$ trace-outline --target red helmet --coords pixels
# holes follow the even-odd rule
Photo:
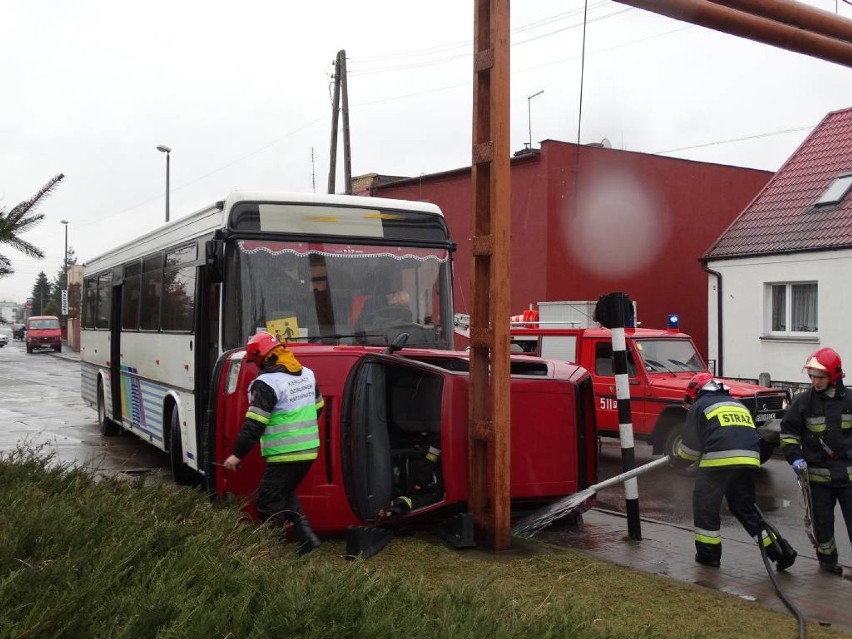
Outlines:
[[[699,372],[692,377],[687,386],[684,398],[684,403],[692,403],[698,396],[701,391],[710,390],[719,390],[721,386],[713,377],[709,372]]]
[[[254,363],[260,366],[263,361],[270,352],[281,343],[274,336],[267,332],[260,332],[252,336],[248,341],[246,345],[246,360]]]
[[[834,350],[830,348],[821,348],[815,352],[808,358],[804,367],[805,370],[817,370],[828,373],[830,383],[833,383],[846,376],[842,369],[842,363],[839,354]]]

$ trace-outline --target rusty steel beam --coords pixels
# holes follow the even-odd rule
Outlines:
[[[494,550],[506,550],[511,544],[510,500],[510,423],[509,286],[510,158],[509,135],[509,0],[474,0],[474,69],[472,174],[471,265],[471,326],[470,367],[468,505],[479,533],[484,530],[487,544]]]
[[[847,42],[852,43],[852,20],[837,15],[796,1],[788,0],[711,0],[712,2],[734,9],[755,15],[764,17],[815,33]]]
[[[748,13],[706,0],[614,0],[617,2],[723,32],[836,63],[848,67],[852,67],[852,44],[832,37],[800,29],[776,20],[769,3],[764,17]]]

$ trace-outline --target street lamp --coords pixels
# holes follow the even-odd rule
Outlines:
[[[532,95],[527,96],[528,104],[528,119],[529,141],[529,148],[532,149],[531,121],[531,114],[530,103],[533,98],[543,94],[544,90],[542,90]]]
[[[169,199],[170,195],[169,182],[169,174],[170,156],[171,148],[165,145],[157,145],[157,150],[166,154],[166,185],[165,208],[165,221],[169,223]]]
[[[67,315],[68,295],[69,286],[68,267],[68,220],[61,220],[61,222],[65,228],[65,238],[64,263],[65,286],[66,306],[64,314]]]

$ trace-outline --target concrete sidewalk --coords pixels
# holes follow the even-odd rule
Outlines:
[[[643,518],[641,524],[642,541],[627,539],[627,520],[623,514],[594,508],[583,515],[583,525],[578,528],[556,531],[550,530],[539,533],[536,538],[582,551],[603,560],[627,567],[714,589],[758,603],[768,608],[786,614],[790,614],[777,594],[767,573],[759,550],[755,544],[725,537],[723,543],[723,555],[721,568],[704,567],[694,561],[695,550],[692,529]],[[852,633],[852,582],[820,571],[816,559],[799,556],[793,566],[784,572],[776,573],[778,583],[784,593],[809,621],[813,621]]]
[[[66,345],[63,344],[62,352],[51,351],[50,354],[56,357],[72,361],[77,361],[78,363],[81,359],[80,352],[69,349]]]

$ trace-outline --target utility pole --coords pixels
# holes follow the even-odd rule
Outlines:
[[[510,548],[510,435],[510,357],[509,353],[510,257],[509,225],[510,221],[509,74],[509,0],[476,0],[474,8],[474,67],[471,242],[472,249],[471,290],[469,434],[469,494],[468,505],[477,528],[485,531],[487,544],[496,551]]]
[[[337,54],[335,62],[334,87],[332,109],[332,124],[330,154],[330,166],[328,180],[328,193],[333,194],[335,190],[338,126],[340,118],[341,104],[342,98],[343,124],[344,164],[345,194],[351,194],[351,160],[348,94],[345,50],[340,50]]]

